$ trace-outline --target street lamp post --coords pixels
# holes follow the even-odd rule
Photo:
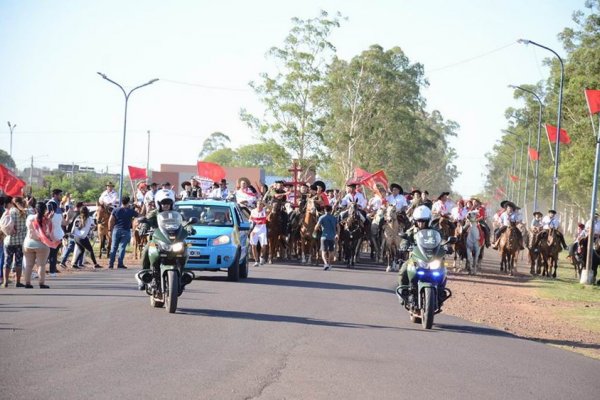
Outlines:
[[[556,210],[557,209],[558,179],[559,154],[560,150],[560,139],[562,100],[563,94],[564,72],[564,66],[562,58],[553,50],[547,47],[527,39],[519,39],[518,42],[525,44],[531,44],[547,50],[553,53],[558,59],[560,63],[561,70],[559,92],[558,108],[557,127],[557,133],[555,149],[555,160],[553,180],[553,186],[552,209]]]
[[[144,84],[138,86],[132,89],[127,93],[121,85],[114,81],[108,78],[105,74],[98,72],[101,77],[119,87],[122,91],[124,95],[125,99],[124,124],[123,133],[122,155],[121,164],[121,170],[119,184],[119,205],[122,205],[123,180],[124,170],[124,163],[125,149],[126,137],[127,115],[128,100],[131,93],[138,89],[151,84],[159,80],[160,79],[155,79],[151,80]]]
[[[13,139],[12,141],[13,135],[14,128],[18,125],[14,124],[10,124],[12,123],[9,121],[7,121],[10,133],[10,146],[9,153],[12,159],[12,147]]]
[[[543,105],[543,104],[539,96],[534,92],[525,88],[519,86],[509,85],[510,88],[517,89],[524,91],[531,94],[535,97],[539,104],[538,122],[537,143],[536,147],[537,157],[535,165],[534,178],[534,190],[533,211],[538,211],[537,203],[538,191],[538,182],[539,164],[540,152],[541,132]],[[528,144],[528,150],[530,145]]]

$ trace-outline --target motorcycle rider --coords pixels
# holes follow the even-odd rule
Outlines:
[[[413,219],[414,225],[405,232],[407,236],[405,239],[409,244],[413,245],[415,242],[415,236],[417,232],[423,229],[428,229],[439,230],[430,226],[432,215],[431,210],[425,205],[421,205],[414,209],[413,214]],[[408,263],[404,262],[399,271],[399,282],[402,288],[402,292],[401,295],[406,302],[409,294],[410,282],[408,276]]]

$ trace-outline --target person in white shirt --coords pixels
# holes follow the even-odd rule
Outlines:
[[[80,210],[80,214],[74,223],[71,232],[74,238],[77,249],[74,253],[72,267],[77,269],[83,267],[83,265],[76,265],[76,261],[80,252],[88,251],[91,259],[94,264],[94,268],[102,268],[97,262],[95,257],[93,248],[89,240],[89,235],[91,230],[94,225],[93,218],[90,217],[89,210],[85,205]]]
[[[250,221],[254,222],[254,227],[250,234],[250,243],[252,247],[253,258],[255,259],[254,267],[264,264],[268,244],[267,239],[267,219],[264,201],[260,200],[257,203],[257,207],[251,211],[250,217]],[[260,242],[262,255],[259,256],[257,252],[257,246]]]
[[[449,211],[446,206],[446,203],[448,198],[449,192],[442,192],[436,201],[432,206],[432,219],[433,217],[432,223],[433,225],[433,220],[438,219],[441,217],[449,217]]]
[[[179,196],[178,196],[180,200],[185,200],[191,197],[191,182],[189,181],[183,181],[181,184],[182,189],[179,194]]]
[[[109,207],[115,207],[119,205],[119,201],[118,194],[114,189],[114,184],[111,182],[107,182],[105,191],[103,191],[99,198],[98,202],[105,205]]]
[[[554,229],[564,249],[567,250],[568,248],[564,238],[563,234],[558,230],[560,222],[558,218],[555,210],[549,210],[548,213],[542,220],[543,229],[544,231],[538,235],[535,242],[532,247],[536,248],[539,244],[540,240],[544,239],[548,237],[548,231]]]
[[[406,198],[404,195],[402,187],[398,183],[393,183],[389,186],[392,193],[386,198],[388,204],[393,205],[396,207],[397,212],[405,211],[408,205]]]
[[[362,209],[366,208],[367,204],[367,200],[362,193],[356,190],[357,184],[353,183],[347,184],[347,193],[342,199],[340,203],[341,207],[345,208],[352,202],[357,203],[358,207]]]
[[[516,224],[522,221],[522,216],[517,211],[519,208],[513,202],[505,200],[501,203],[501,207],[506,210],[500,215],[500,219],[501,227],[495,231],[495,240],[491,247],[497,250],[499,245],[499,242],[503,233],[505,232],[507,228],[513,224]],[[516,229],[515,231],[517,235],[521,250],[525,249],[524,248],[522,235],[519,229]]]
[[[141,182],[138,184],[138,188],[136,192],[136,200],[135,205],[141,208],[144,204],[144,201],[145,195],[148,190],[147,184],[145,182]]]
[[[378,186],[379,192],[374,194],[374,195],[368,202],[368,209],[369,213],[375,213],[382,207],[388,204],[386,197],[386,190],[383,186]]]
[[[157,191],[157,183],[152,183],[150,186],[149,190],[145,193],[144,200],[144,205],[146,206],[146,210],[150,210],[150,207],[155,208],[155,195]]]
[[[250,188],[250,182],[247,178],[243,177],[238,180],[239,189],[235,191],[236,202],[241,205],[247,207],[251,209],[254,208],[258,199],[258,194]]]

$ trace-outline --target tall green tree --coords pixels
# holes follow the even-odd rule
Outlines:
[[[15,162],[14,161],[10,155],[5,151],[1,149],[0,150],[0,163],[10,168],[15,168],[16,166]]]
[[[210,134],[208,138],[204,140],[201,151],[198,156],[199,159],[203,159],[210,154],[215,152],[215,151],[227,148],[231,146],[231,141],[228,135],[218,131]]]
[[[271,138],[290,151],[293,157],[298,159],[303,168],[314,167],[313,163],[319,159],[318,155],[323,152],[323,130],[325,110],[322,94],[326,69],[335,51],[335,47],[329,40],[332,30],[340,26],[340,14],[330,17],[327,12],[322,11],[318,17],[309,19],[292,18],[293,26],[282,46],[271,48],[267,55],[276,61],[278,72],[274,74],[262,73],[259,82],[251,82],[250,85],[266,108],[264,117],[257,117],[242,109],[240,115],[242,120],[258,132],[263,139]]]

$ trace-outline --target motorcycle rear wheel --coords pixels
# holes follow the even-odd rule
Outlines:
[[[174,270],[168,270],[166,276],[166,291],[164,295],[165,297],[165,304],[166,308],[169,313],[175,313],[177,307],[179,288],[179,276]]]
[[[435,291],[430,287],[425,287],[423,290],[424,302],[423,300],[422,319],[421,323],[424,329],[431,329],[433,324],[434,317]]]

